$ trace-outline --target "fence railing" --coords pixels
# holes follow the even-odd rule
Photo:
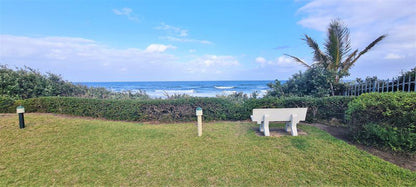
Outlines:
[[[405,75],[395,78],[391,80],[387,79],[388,80],[367,80],[364,82],[348,86],[345,92],[344,93],[345,96],[356,96],[360,95],[364,93],[375,92],[391,92],[400,91],[407,92],[416,91],[416,71],[413,75],[411,74]]]

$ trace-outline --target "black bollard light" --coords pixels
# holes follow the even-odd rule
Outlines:
[[[16,109],[17,112],[19,117],[19,125],[20,129],[21,129],[25,128],[24,117],[24,111],[25,113],[24,108],[23,106],[18,106]]]

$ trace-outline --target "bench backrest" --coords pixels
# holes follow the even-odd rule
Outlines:
[[[263,121],[263,117],[266,113],[268,116],[268,120],[271,121],[290,121],[290,115],[293,114],[297,114],[297,119],[301,121],[304,121],[306,117],[307,109],[308,108],[270,108],[266,109],[253,109],[252,120],[253,121]]]

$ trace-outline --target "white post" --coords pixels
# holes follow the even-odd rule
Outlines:
[[[285,125],[285,131],[288,132],[290,131],[291,125],[290,127],[291,123],[290,121],[288,122],[286,122]]]
[[[259,131],[262,132],[264,132],[264,122],[262,121],[260,122],[258,122],[259,127]]]
[[[198,107],[196,110],[197,119],[198,135],[198,136],[202,136],[202,117],[203,113],[202,112],[202,108]]]
[[[270,136],[269,125],[268,115],[267,114],[263,116],[263,121],[264,127],[263,125],[264,131],[264,135],[266,136]]]
[[[290,116],[291,122],[290,120],[291,126],[291,132],[292,136],[298,136],[297,128],[298,118],[297,114],[293,114]]]

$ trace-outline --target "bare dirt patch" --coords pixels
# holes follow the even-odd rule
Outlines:
[[[409,155],[400,154],[396,153],[386,150],[382,150],[372,147],[356,143],[351,140],[351,137],[347,128],[338,126],[329,126],[315,123],[311,124],[302,123],[302,124],[307,125],[314,126],[323,130],[327,132],[333,136],[346,142],[351,145],[353,145],[360,149],[394,164],[401,167],[412,170],[412,171],[416,171],[416,155],[411,156]]]

